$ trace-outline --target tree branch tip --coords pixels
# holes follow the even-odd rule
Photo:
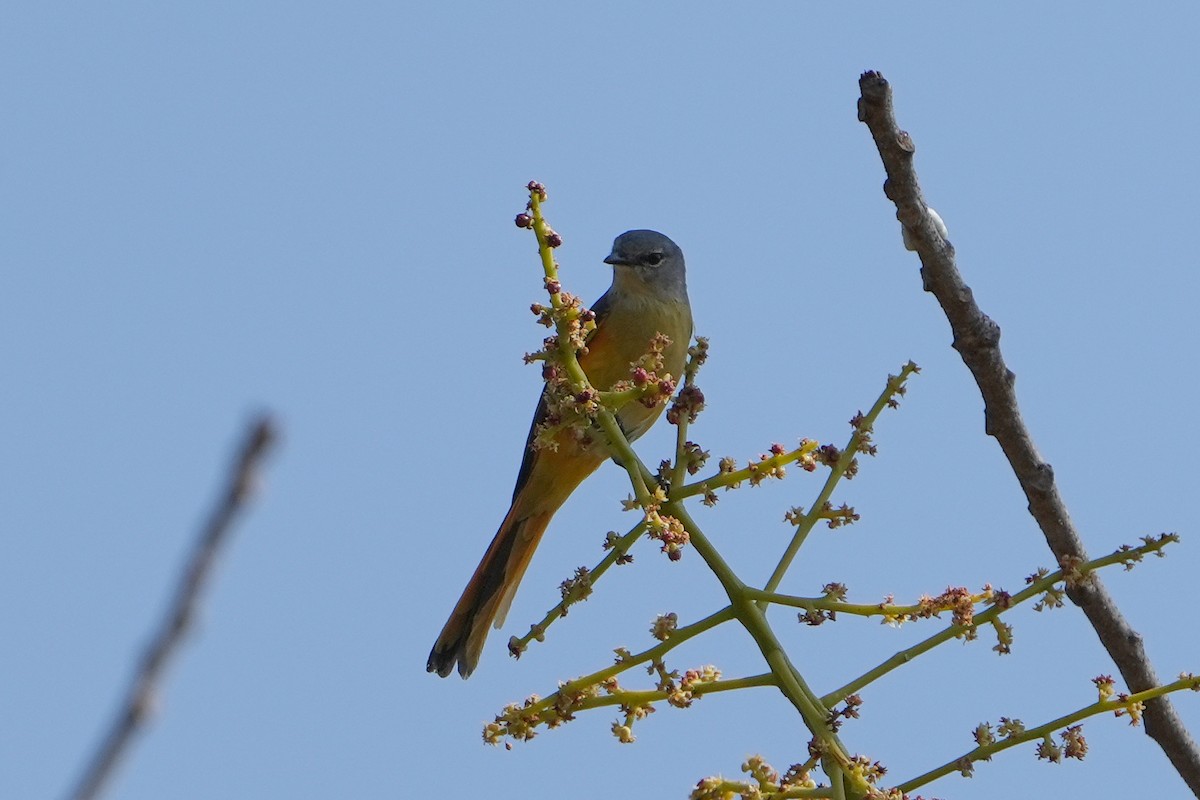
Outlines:
[[[860,90],[864,96],[870,95],[876,98],[883,96],[890,91],[890,84],[880,71],[874,70],[867,70],[860,74],[859,83]]]
[[[263,411],[257,414],[252,424],[252,435],[247,449],[256,452],[264,450],[276,442],[279,437],[279,429],[273,413]]]

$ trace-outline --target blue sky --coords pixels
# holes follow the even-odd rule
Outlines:
[[[1081,3],[865,9],[772,2],[735,10],[711,4],[328,4],[288,3],[33,5],[10,9],[0,33],[1,404],[0,439],[0,797],[59,797],[93,745],[163,604],[244,421],[261,408],[274,411],[284,432],[258,500],[223,559],[194,636],[169,677],[155,721],[111,786],[111,798],[488,796],[683,797],[694,782],[760,752],[780,769],[801,758],[807,736],[781,697],[769,690],[706,699],[687,711],[664,709],[639,725],[636,745],[619,746],[597,712],[508,752],[481,744],[480,726],[505,704],[606,663],[614,646],[645,647],[650,620],[668,610],[689,621],[718,608],[721,591],[693,552],[674,565],[646,546],[519,663],[507,658],[503,641],[541,615],[576,565],[595,563],[604,531],[629,525],[622,474],[606,465],[556,517],[508,618],[470,682],[426,675],[426,652],[506,509],[540,379],[520,358],[542,339],[526,307],[541,295],[532,237],[511,225],[529,179],[546,182],[567,287],[592,300],[607,287],[610,240],[629,227],[659,228],[685,249],[697,329],[713,342],[700,382],[710,406],[692,432],[712,453],[746,458],[801,436],[844,443],[849,419],[908,358],[923,366],[902,407],[878,424],[879,456],[836,496],[864,515],[854,528],[816,534],[783,588],[803,595],[839,579],[863,602],[989,582],[1010,589],[1051,558],[997,447],[983,432],[981,402],[881,191],[882,165],[854,110],[860,71],[878,68],[894,83],[899,121],[914,136],[925,195],[946,221],[968,283],[1000,327],[1027,421],[1094,556],[1162,530],[1185,535],[1169,558],[1105,577],[1165,679],[1200,668],[1200,643],[1182,614],[1196,569],[1194,320],[1197,291],[1194,43],[1200,12],[1185,2],[1123,9]],[[1016,652],[999,659],[987,643],[943,648],[868,690],[862,719],[842,731],[848,744],[907,778],[967,750],[975,724],[1005,716],[1040,722],[1092,701],[1091,676],[1115,671],[1077,610],[1040,614],[1015,612]],[[1118,719],[1087,723],[1092,753],[1086,762],[1046,766],[1026,747],[924,791],[941,797],[1117,796],[1131,779],[1145,796],[1186,796],[1155,745]],[[795,474],[784,483],[730,494],[699,521],[746,579],[764,581],[789,534],[782,512],[815,496],[817,480]],[[856,623],[802,629],[781,610],[773,619],[817,690],[831,688],[931,631]],[[760,671],[748,639],[725,630],[680,649],[680,667],[714,662],[732,676]],[[671,433],[663,425],[636,446],[649,464],[664,456]],[[1176,707],[1199,730],[1200,699],[1185,694]]]

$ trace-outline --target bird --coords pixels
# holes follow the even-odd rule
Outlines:
[[[533,447],[538,428],[548,414],[548,389],[544,388],[533,419],[509,510],[433,646],[427,661],[427,671],[446,678],[456,668],[463,679],[468,678],[478,665],[489,628],[501,626],[533,554],[553,516],[577,487],[610,456],[603,445],[585,446],[565,431],[556,437],[557,448]],[[674,241],[658,231],[639,229],[619,234],[604,262],[612,266],[612,285],[592,307],[596,322],[578,359],[594,388],[604,391],[630,376],[633,363],[646,353],[657,334],[664,334],[670,341],[663,354],[664,371],[677,379],[682,374],[694,326],[687,290],[683,252]],[[630,442],[650,428],[664,409],[661,403],[653,408],[631,401],[616,412],[617,422]]]

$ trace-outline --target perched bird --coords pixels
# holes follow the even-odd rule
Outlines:
[[[609,454],[601,443],[584,447],[566,432],[557,436],[557,449],[532,447],[539,425],[547,418],[547,395],[544,389],[533,420],[509,510],[432,649],[426,669],[445,677],[457,666],[460,675],[467,679],[477,666],[490,625],[500,627],[531,558],[552,517],[579,484],[602,464]],[[664,369],[678,380],[683,370],[694,325],[686,289],[684,257],[679,247],[665,235],[651,230],[631,230],[618,236],[605,262],[613,266],[613,284],[593,306],[597,324],[587,340],[587,350],[578,359],[593,386],[602,391],[630,377],[632,363],[644,355],[655,336],[661,332],[671,340],[664,353]],[[615,414],[622,430],[631,442],[644,433],[658,418],[664,407],[649,408],[638,402],[629,402]]]

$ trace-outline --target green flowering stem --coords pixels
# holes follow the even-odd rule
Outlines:
[[[588,698],[573,706],[571,710],[620,705],[632,707],[637,706],[645,706],[668,699],[672,696],[671,692],[655,689],[653,690],[619,690],[607,695]],[[711,682],[694,684],[687,691],[690,695],[698,696],[732,690],[771,686],[777,686],[776,676],[769,672],[758,675],[735,679],[724,679]]]
[[[745,592],[746,587],[716,550],[680,502],[672,500],[665,504],[663,510],[680,521],[688,532],[691,544],[719,580],[729,597],[734,615],[755,641],[776,678],[778,687],[801,714],[806,725],[830,756],[846,766],[850,761],[848,752],[828,726],[830,711],[807,685],[800,673],[791,662],[762,611]]]
[[[689,413],[682,413],[676,421],[676,436],[675,459],[669,483],[673,487],[682,487],[687,473],[688,457],[686,448],[688,428],[691,420]],[[688,360],[685,364],[682,384],[677,391],[677,395],[694,386],[694,380],[701,364],[707,357],[707,339],[701,337],[694,348],[689,348]]]
[[[642,473],[649,472],[635,453],[616,420],[615,415],[606,408],[601,407],[597,416],[597,420],[608,441],[608,445],[613,452],[616,463],[624,469],[629,476],[636,499],[642,508],[646,509],[655,502]]]
[[[970,626],[954,624],[918,643],[895,654],[876,667],[841,687],[823,696],[820,700],[827,706],[833,706],[886,674],[951,639],[959,638],[984,625],[993,623],[1004,612],[1031,599],[1044,595],[1066,578],[1066,570],[1058,570],[1035,579],[1024,589],[1008,598],[1003,606],[995,604],[975,615]],[[1076,572],[1078,579],[1097,569],[1120,564],[1130,568],[1133,563],[1150,554],[1160,555],[1163,547],[1180,539],[1176,534],[1164,534],[1158,537],[1144,537],[1142,545],[1135,547],[1123,546],[1112,553],[1081,565]]]
[[[765,793],[760,786],[743,781],[729,780],[715,781],[705,786],[704,798],[730,798],[739,797],[748,798],[759,797],[765,800],[828,799],[836,797],[834,789],[828,786],[810,788],[794,787],[778,788]]]
[[[637,655],[627,655],[621,650],[614,664],[585,676],[562,683],[556,692],[544,698],[531,697],[522,705],[510,704],[495,720],[484,727],[484,742],[497,745],[504,737],[527,740],[533,738],[539,726],[554,727],[571,720],[576,709],[590,707],[589,703],[603,697],[600,693],[610,691],[605,685],[621,673],[648,662],[660,662],[667,652],[687,640],[734,618],[733,610],[728,607],[690,625],[673,630],[667,640]],[[624,691],[617,687],[613,692]]]
[[[877,418],[885,407],[895,405],[895,395],[903,393],[904,385],[908,377],[918,370],[917,364],[909,360],[902,368],[898,376],[890,376],[884,390],[866,416],[855,426],[855,430],[832,470],[816,500],[797,526],[797,530],[764,588],[765,591],[772,592],[777,589],[798,551],[819,519],[837,484],[858,455],[860,447],[871,431]],[[760,601],[760,608],[765,608],[765,602]]]
[[[1184,690],[1200,691],[1200,678],[1190,675],[1143,692],[1100,700],[1092,704],[1039,726],[1025,730],[989,744],[979,746],[957,758],[895,787],[906,793],[954,772],[961,772],[966,764],[990,759],[993,755],[1021,744],[1047,738],[1055,732],[1066,728],[1076,723],[1099,714],[1121,712],[1130,715],[1131,724],[1138,724],[1140,709],[1146,701]]]
[[[806,439],[800,446],[788,452],[774,455],[762,460],[754,462],[747,467],[727,472],[718,472],[710,477],[687,484],[671,492],[671,500],[681,500],[718,489],[734,487],[745,481],[753,481],[779,467],[783,467],[803,460],[819,447],[819,443]]]
[[[583,677],[568,681],[561,686],[559,690],[569,692],[597,684],[639,665],[662,659],[671,649],[698,635],[733,619],[734,615],[732,608],[728,606],[694,623],[675,629],[667,640],[639,653],[619,658],[615,664]]]
[[[654,387],[634,387],[628,389],[616,391],[597,391],[597,398],[603,406],[614,412],[618,411],[630,402],[640,399],[651,391]]]
[[[967,626],[952,624],[943,630],[910,647],[898,652],[877,666],[841,687],[825,695],[821,700],[827,704],[834,705],[867,686],[888,673],[910,662],[944,642],[963,636],[972,628],[977,628],[982,624],[990,621],[1001,613],[1000,609],[993,607],[976,616],[973,626]]]
[[[538,189],[530,188],[530,208],[532,216],[532,227],[538,243],[539,253],[546,280],[555,282],[559,281],[557,266],[553,253],[553,249],[549,243],[549,237],[552,232],[541,211],[542,193]],[[553,309],[561,311],[564,305],[561,297],[561,293],[556,291],[549,294]],[[586,376],[581,376],[580,386],[586,385]]]
[[[644,509],[652,503],[651,494],[636,465],[636,458],[621,430],[612,411],[602,405],[596,416],[596,421],[608,440],[608,444],[628,473],[637,499]],[[587,389],[595,390],[582,367],[572,344],[569,322],[563,313],[564,305],[560,291],[550,292],[551,306],[557,312],[554,316],[560,359],[573,387],[579,391]],[[559,286],[558,270],[550,241],[551,231],[541,211],[542,193],[538,188],[530,188],[530,198],[531,226],[537,239],[539,252],[547,285]]]
[[[763,795],[758,787],[743,781],[721,780],[705,787],[708,793],[705,797],[755,797],[755,793],[770,800],[791,800],[797,798],[834,798],[834,792],[830,787],[810,788],[789,787],[772,792],[768,795]]]
[[[851,603],[827,597],[802,597],[769,592],[748,587],[744,590],[748,597],[762,603],[772,604],[804,609],[811,612],[818,610],[840,614],[867,617],[879,616],[888,617],[897,617],[903,619],[921,616],[935,616],[942,611],[950,611],[950,607],[939,607],[930,612],[930,608],[921,604],[899,605],[879,603],[871,604],[861,604]],[[984,602],[983,595],[976,595],[975,603]]]
[[[596,581],[628,551],[636,540],[646,532],[646,521],[641,521],[625,534],[617,539],[603,558],[587,573],[589,586],[594,586]],[[509,650],[513,653],[523,653],[532,641],[542,641],[548,627],[556,620],[566,615],[569,604],[564,599],[549,610],[540,622],[531,625],[529,633],[521,637],[512,637],[509,642]]]
[[[688,415],[684,414],[678,421],[676,427],[676,435],[675,458],[670,477],[670,483],[671,487],[681,486],[687,473],[687,455],[686,451],[687,431],[689,424]]]
[[[641,664],[658,661],[674,648],[689,639],[733,619],[733,609],[727,606],[714,614],[673,631],[669,639],[634,655],[618,655],[616,663],[579,678],[563,682],[554,693],[529,703],[521,709],[522,716],[537,719],[539,724],[556,724],[566,720],[559,706],[566,700],[570,709],[584,708],[583,704],[600,697],[593,693],[606,681]]]
[[[831,796],[835,800],[846,800],[846,791],[845,787],[846,773],[842,766],[829,757],[821,758],[822,770],[825,772],[830,781],[832,791]]]

